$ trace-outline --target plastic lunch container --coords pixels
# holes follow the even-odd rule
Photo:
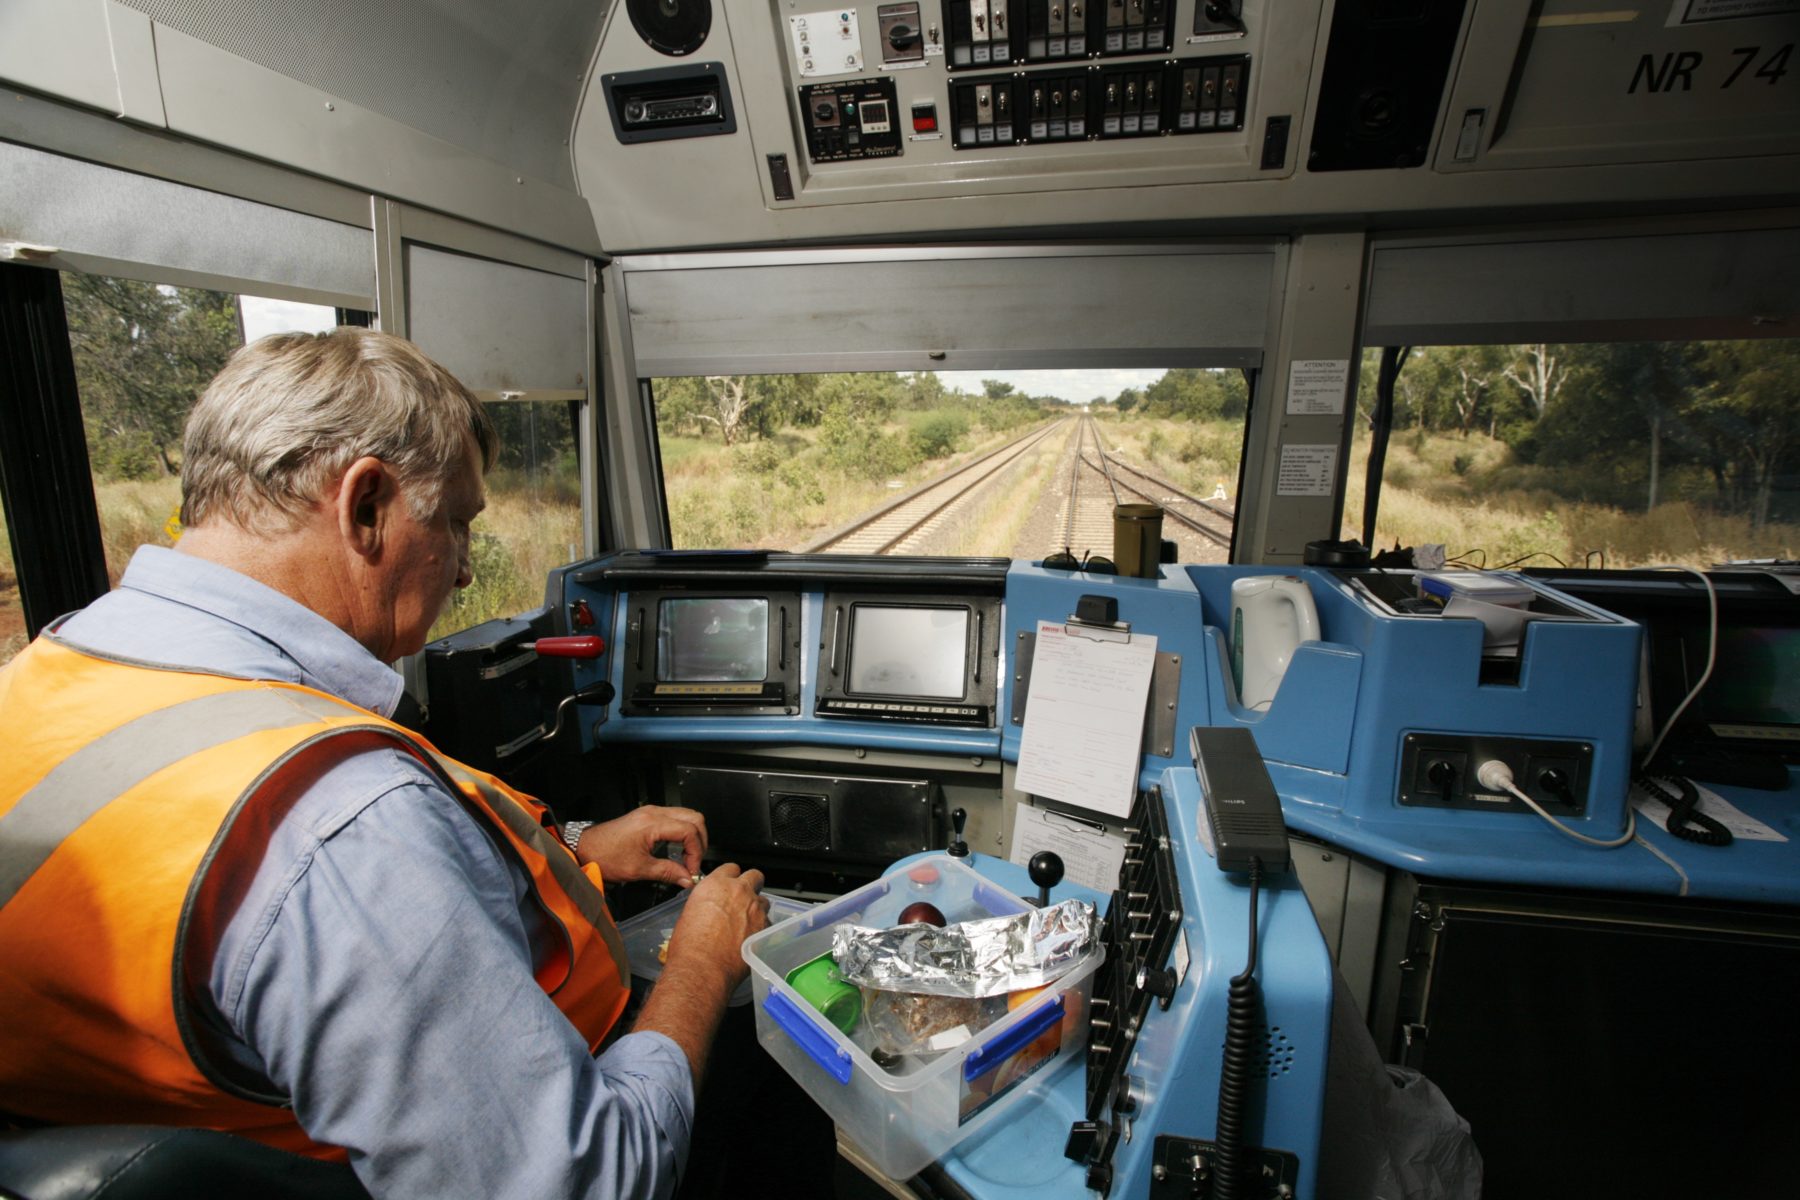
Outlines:
[[[619,929],[634,979],[643,983],[646,989],[659,978],[664,965],[658,958],[658,951],[671,935],[691,892],[685,889],[671,899],[621,923]],[[810,903],[770,894],[770,918],[771,926],[811,910],[815,906]],[[752,997],[751,983],[747,979],[732,995],[729,1004],[736,1007],[749,1003]]]
[[[848,1034],[833,1026],[786,982],[788,972],[830,950],[834,927],[845,922],[880,928],[894,924],[901,909],[920,899],[936,905],[950,922],[1023,912],[1030,906],[951,857],[936,855],[909,862],[873,883],[749,938],[742,949],[751,970],[758,1040],[881,1171],[893,1179],[907,1179],[1005,1111],[1039,1094],[1061,1071],[1084,1060],[1092,980],[1105,955],[1101,946],[1037,994],[959,1045],[931,1058],[907,1057],[892,1071],[875,1063],[856,1027]]]

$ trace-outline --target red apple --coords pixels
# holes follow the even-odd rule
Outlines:
[[[899,913],[898,924],[924,923],[940,927],[946,926],[946,919],[938,908],[928,902],[920,901],[908,906]]]

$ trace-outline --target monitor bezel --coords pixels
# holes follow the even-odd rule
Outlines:
[[[850,714],[823,711],[833,701],[861,701],[932,707],[978,709],[980,723],[991,728],[994,717],[1001,610],[999,598],[941,593],[912,593],[835,591],[826,593],[821,623],[817,691],[820,715],[843,716]],[[893,609],[957,609],[969,614],[964,632],[963,693],[959,698],[854,690],[849,685],[856,611],[860,608]],[[865,720],[895,719],[898,715],[871,709],[859,714]],[[903,719],[930,721],[931,713],[913,713]],[[952,719],[945,713],[945,724],[968,724],[965,719]]]
[[[663,588],[634,590],[621,597],[625,630],[621,680],[621,713],[626,716],[653,716],[735,714],[793,714],[799,711],[803,614],[799,592],[751,587],[730,588]],[[762,599],[769,607],[764,678],[753,693],[740,685],[749,681],[677,681],[660,679],[659,669],[661,612],[665,600]],[[707,684],[717,685],[709,695]]]

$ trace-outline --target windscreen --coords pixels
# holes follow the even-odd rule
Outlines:
[[[863,695],[962,699],[966,687],[969,610],[961,607],[902,607],[858,604],[853,606],[849,650],[848,693]]]
[[[768,600],[762,597],[740,598],[698,597],[661,600],[658,613],[656,679],[665,682],[761,682],[766,678],[768,662]]]

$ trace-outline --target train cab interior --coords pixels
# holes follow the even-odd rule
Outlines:
[[[1769,1196],[1793,1194],[1788,1147],[1800,1106],[1800,98],[1800,3],[1772,0],[863,0],[828,9],[804,0],[5,0],[0,11],[0,660],[113,585],[135,544],[176,542],[181,419],[226,352],[265,331],[367,324],[411,339],[477,394],[503,436],[465,588],[403,673],[418,728],[443,751],[543,798],[562,820],[601,820],[649,803],[700,809],[717,861],[758,867],[789,916],[753,947],[744,1024],[785,1090],[756,1121],[821,1135],[824,1154],[744,1168],[718,1194],[1141,1200],[1210,1195]],[[1099,951],[1057,991],[902,1066],[801,1002],[784,955],[830,924],[879,914],[924,872],[984,917],[1090,901]],[[609,893],[644,988],[679,892],[638,883]],[[1343,1191],[1346,1142],[1414,1164],[1411,1189]],[[1431,1114],[1472,1138],[1479,1161],[1428,1171]]]

